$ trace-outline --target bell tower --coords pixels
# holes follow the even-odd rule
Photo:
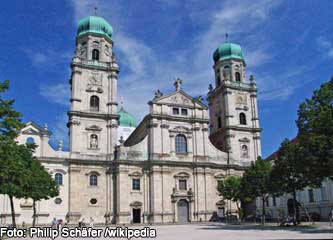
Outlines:
[[[98,155],[108,159],[112,159],[117,139],[118,116],[117,111],[117,83],[119,68],[113,50],[113,45],[112,36],[113,30],[110,24],[102,18],[97,16],[91,16],[82,19],[79,23],[76,40],[76,49],[74,58],[72,59],[71,68],[72,72],[70,81],[71,89],[70,110],[68,114],[69,119],[68,123],[70,139],[70,151],[73,158],[85,155]]]
[[[218,47],[213,55],[214,63],[213,67],[215,74],[215,87],[209,86],[208,100],[210,113],[210,138],[213,144],[219,149],[229,153],[232,158],[241,163],[247,164],[256,160],[258,156],[261,156],[261,148],[260,133],[257,102],[257,87],[253,76],[250,76],[250,81],[246,82],[245,74],[246,66],[241,47],[237,44],[226,42]]]

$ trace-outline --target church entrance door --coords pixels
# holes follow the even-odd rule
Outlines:
[[[181,223],[185,223],[189,222],[189,205],[187,201],[182,199],[183,200],[179,200],[177,205],[178,207],[178,222]]]
[[[134,209],[134,207],[132,211],[133,219],[133,223],[141,223],[141,210],[140,208]]]

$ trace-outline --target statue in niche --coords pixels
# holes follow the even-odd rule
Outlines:
[[[246,145],[242,145],[242,157],[248,157],[248,147]]]
[[[98,138],[96,134],[92,134],[90,137],[90,148],[97,149],[98,147]]]

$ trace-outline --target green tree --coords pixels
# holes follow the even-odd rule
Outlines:
[[[273,180],[272,183],[274,186],[272,191],[277,195],[281,195],[285,193],[292,194],[293,198],[293,202],[294,224],[296,225],[297,221],[296,221],[299,217],[297,214],[297,210],[296,191],[302,190],[310,183],[304,174],[304,160],[306,157],[306,153],[297,141],[290,141],[286,139],[282,142],[277,154],[276,159],[275,159],[271,175]]]
[[[15,218],[15,213],[13,201],[14,197],[20,198],[22,193],[21,188],[25,182],[23,177],[26,169],[25,161],[21,161],[21,157],[22,153],[24,147],[18,146],[15,140],[18,135],[20,129],[24,126],[21,121],[21,114],[14,110],[13,103],[14,105],[14,100],[9,100],[5,99],[3,95],[9,88],[9,81],[7,80],[0,83],[0,167],[0,193],[8,195],[10,200],[12,217],[12,222],[14,226],[16,225]]]
[[[218,189],[220,196],[224,199],[234,202],[237,208],[239,214],[241,213],[240,202],[242,201],[243,197],[241,190],[241,184],[242,178],[237,176],[231,176],[219,182]]]
[[[265,201],[271,192],[271,174],[272,166],[271,162],[263,160],[262,158],[258,157],[257,161],[251,165],[251,167],[246,170],[242,179],[242,184],[241,182],[242,190],[242,194],[243,194],[252,198],[260,197],[262,202],[262,224],[265,225],[265,217],[266,213],[265,208]]]
[[[8,195],[10,202],[11,209],[12,221],[13,226],[16,226],[15,215],[14,202],[14,198],[24,198],[24,190],[26,186],[27,182],[27,178],[29,173],[28,169],[29,165],[29,159],[25,160],[25,157],[30,150],[24,145],[19,145],[13,141],[5,141],[0,143],[0,166],[1,164],[0,173],[0,193]]]
[[[13,106],[14,102],[14,100],[7,100],[3,98],[3,94],[9,89],[9,82],[7,79],[6,81],[0,82],[0,144],[5,141],[12,141],[16,138],[18,134],[20,129],[24,126],[21,121],[21,113],[18,112],[14,110]]]
[[[31,159],[30,163],[31,163],[28,169],[28,176],[27,183],[24,189],[24,194],[23,194],[25,198],[31,198],[33,201],[33,221],[32,225],[35,226],[36,220],[36,201],[46,200],[53,197],[57,196],[59,193],[58,187],[56,183],[49,173],[45,169],[37,159],[31,155],[26,157]]]
[[[300,105],[298,112],[298,117],[297,124],[299,132],[297,138],[300,144],[307,152],[305,160],[306,160],[304,172],[313,185],[314,184],[320,187],[321,181],[327,177],[333,178],[333,76],[329,82],[322,84],[319,90],[315,90],[311,98],[312,99],[307,99],[302,103]]]

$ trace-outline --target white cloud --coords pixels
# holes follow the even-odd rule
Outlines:
[[[41,70],[45,69],[45,65],[48,65],[48,71],[53,66],[61,64],[68,63],[72,57],[72,53],[67,51],[58,51],[55,49],[49,49],[42,51],[38,49],[23,49],[23,51],[29,60],[30,60],[34,67],[39,68],[37,69]]]
[[[52,85],[41,85],[40,90],[40,95],[46,98],[48,101],[53,102],[59,104],[68,106],[69,104],[70,88],[68,84],[58,83],[60,84]]]
[[[333,45],[332,41],[328,40],[327,38],[323,36],[319,36],[316,40],[317,42],[318,47],[319,45],[320,50],[324,52],[324,56],[325,55],[330,58],[333,58]]]

